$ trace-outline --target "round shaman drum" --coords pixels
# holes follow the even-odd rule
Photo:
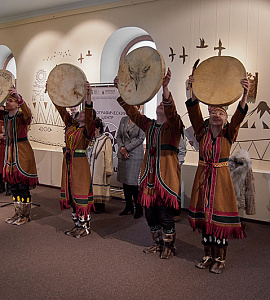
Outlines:
[[[150,47],[142,47],[132,51],[124,58],[119,67],[118,74],[118,89],[120,94],[122,98],[127,104],[134,105],[138,105],[143,104],[149,101],[153,98],[160,88],[162,84],[166,69],[164,60],[161,54],[156,50]]]
[[[15,87],[15,79],[12,73],[7,70],[1,69],[0,72],[0,104],[4,103],[7,99],[9,96],[9,89],[11,89],[14,85]]]
[[[198,100],[208,105],[215,106],[225,106],[229,105],[233,103],[240,98],[243,92],[243,88],[241,84],[241,80],[246,76],[246,72],[245,68],[241,62],[234,57],[226,56],[215,56],[207,59],[200,64],[199,65],[194,72],[194,81],[192,84],[193,91]]]
[[[86,81],[86,77],[83,71],[79,68],[71,64],[63,63],[65,64],[60,64],[53,68],[49,74],[47,81],[47,88],[49,96],[53,103],[59,106],[64,107],[73,107],[77,106],[82,103],[86,96],[86,89],[85,85]]]

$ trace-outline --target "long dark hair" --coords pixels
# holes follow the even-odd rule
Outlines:
[[[95,126],[96,128],[100,128],[100,133],[102,134],[104,130],[104,126],[102,121],[98,116],[95,120]]]

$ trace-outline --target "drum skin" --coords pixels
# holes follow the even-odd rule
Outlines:
[[[150,47],[142,47],[134,50],[127,55],[120,64],[118,72],[118,89],[120,94],[122,98],[127,104],[132,105],[138,105],[143,104],[151,100],[156,94],[159,90],[163,82],[163,79],[165,75],[166,69],[164,60],[161,54],[156,50]]]
[[[73,107],[77,106],[83,102],[86,96],[86,89],[85,85],[86,81],[86,77],[83,71],[79,68],[71,64],[64,63],[55,66],[49,74],[47,81],[47,90],[50,98],[53,103],[59,106],[64,107]]]
[[[7,70],[1,69],[0,72],[0,105],[4,103],[7,99],[9,95],[9,89],[11,89],[13,85],[14,87],[15,85],[15,79],[12,73]]]
[[[193,92],[198,100],[208,105],[215,106],[226,106],[231,104],[238,100],[241,96],[243,92],[243,88],[241,84],[241,80],[246,76],[246,72],[245,68],[241,62],[237,59],[233,57],[229,56],[215,56],[209,58],[205,60],[198,66],[194,72],[194,81],[192,84]]]

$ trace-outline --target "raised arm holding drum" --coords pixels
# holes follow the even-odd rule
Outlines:
[[[232,144],[236,139],[239,128],[247,112],[246,100],[250,85],[248,79],[244,78],[241,82],[243,93],[242,98],[229,124],[227,121],[228,115],[223,105],[213,105],[212,102],[209,110],[210,116],[209,120],[204,121],[200,109],[199,102],[193,92],[191,98],[186,103],[189,115],[195,134],[196,138],[199,143],[199,163],[195,177],[191,197],[189,211],[189,221],[194,230],[197,229],[202,232],[202,242],[205,254],[202,261],[195,266],[202,269],[209,267],[210,272],[216,273],[220,273],[225,265],[226,250],[229,238],[243,238],[244,232],[241,224],[233,186],[228,166],[228,161]],[[190,76],[189,83],[195,84],[197,79]],[[223,82],[219,82],[223,89]],[[240,80],[234,84],[240,84]],[[205,97],[204,101],[206,104],[207,100]],[[226,99],[223,103],[227,104]],[[231,89],[228,85],[227,89]]]
[[[93,195],[91,187],[91,176],[88,161],[85,153],[89,143],[93,136],[93,108],[91,100],[91,86],[86,82],[86,97],[85,110],[80,111],[76,121],[67,111],[66,108],[55,105],[65,124],[65,138],[66,148],[63,159],[61,187],[61,200],[60,198],[61,209],[68,209],[72,206],[72,219],[74,223],[74,227],[70,230],[65,232],[65,234],[78,238],[83,237],[91,233],[90,226],[90,221],[91,219],[90,212],[93,205]]]
[[[61,190],[61,194],[60,203],[61,209],[68,209],[72,206],[72,219],[74,223],[74,227],[70,230],[66,231],[64,234],[78,238],[83,237],[91,233],[90,226],[90,212],[93,205],[93,195],[91,185],[91,177],[90,170],[86,154],[86,149],[94,134],[93,127],[93,106],[91,100],[91,87],[82,71],[76,67],[68,64],[64,64],[55,67],[51,72],[48,78],[47,85],[49,95],[60,115],[65,125],[65,145],[62,169]],[[71,107],[79,105],[85,98],[85,110],[80,111],[76,119],[71,116],[65,107]],[[61,77],[59,79],[59,73],[61,73]]]
[[[30,110],[22,98],[18,93],[15,87],[12,87],[9,91],[9,96],[7,99],[5,108],[8,113],[5,117],[4,122],[6,137],[6,142],[5,157],[3,173],[3,179],[9,184],[11,192],[13,196],[13,201],[15,210],[15,214],[13,217],[6,219],[7,224],[22,225],[30,221],[31,201],[30,188],[35,187],[38,182],[38,179],[34,154],[31,146],[27,138],[28,127],[31,123],[32,115]]]
[[[160,257],[164,259],[171,258],[175,253],[175,226],[173,217],[175,209],[179,209],[180,193],[180,170],[177,155],[180,138],[183,131],[183,124],[180,117],[177,113],[173,99],[168,87],[171,77],[171,72],[168,68],[167,74],[163,80],[163,99],[156,109],[157,120],[152,120],[141,114],[136,107],[129,105],[120,97],[117,101],[121,105],[133,122],[145,132],[146,140],[146,150],[140,174],[140,185],[138,202],[145,207],[145,216],[154,241],[154,245],[145,249],[145,253],[161,252]],[[117,78],[115,82],[117,85]]]

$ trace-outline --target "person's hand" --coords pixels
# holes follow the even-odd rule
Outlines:
[[[190,96],[192,99],[193,102],[196,98],[196,97],[193,92],[192,85],[192,84],[195,80],[193,76],[194,75],[190,75],[188,79],[188,85],[187,90],[190,90]]]
[[[22,95],[19,95],[15,87],[16,86],[12,86],[11,90],[10,88],[9,90],[9,94],[13,97],[17,99],[19,105],[20,105],[24,102],[21,96]]]
[[[171,79],[171,70],[168,68],[167,72],[163,80],[163,87],[168,87],[168,85]]]
[[[4,111],[6,109],[2,106],[0,106],[0,110]]]
[[[188,84],[192,84],[194,82],[194,78],[191,74],[188,79]]]
[[[0,140],[4,139],[5,135],[4,133],[0,133]]]
[[[21,97],[18,93],[15,87],[16,86],[12,86],[12,88],[8,90],[10,95],[18,100],[22,99],[21,98]]]
[[[87,94],[91,94],[92,88],[89,82],[87,81],[86,80],[85,86],[87,93]]]
[[[119,80],[117,76],[114,78],[114,85],[117,89],[118,87]]]
[[[13,85],[11,89],[9,89],[9,94],[18,100],[20,100],[20,98],[21,98],[16,89]]]
[[[119,151],[123,158],[128,159],[129,158],[129,154],[126,148],[125,147],[121,147],[120,150],[121,151]]]
[[[245,78],[241,80],[241,83],[244,90],[244,94],[248,94],[249,92],[250,86],[250,82],[248,78],[246,76]]]

